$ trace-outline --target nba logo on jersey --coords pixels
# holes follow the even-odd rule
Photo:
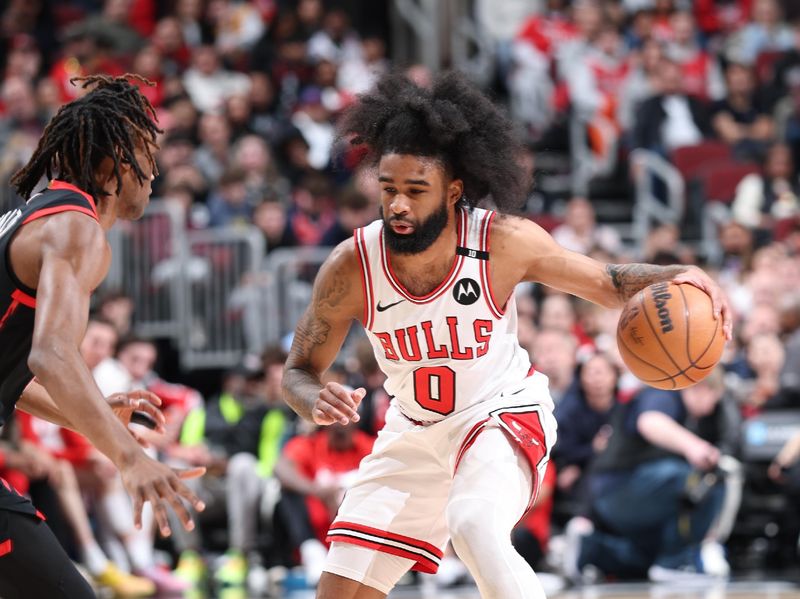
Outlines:
[[[470,305],[476,302],[480,296],[480,287],[476,280],[469,278],[462,278],[454,285],[453,292],[454,299],[461,305]],[[470,251],[470,255],[476,252]]]

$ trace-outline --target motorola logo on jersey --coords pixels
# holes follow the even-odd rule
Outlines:
[[[453,297],[458,303],[466,306],[474,303],[480,298],[480,286],[476,281],[470,278],[462,278],[453,286]]]

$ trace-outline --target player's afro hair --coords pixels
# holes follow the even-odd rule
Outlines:
[[[438,76],[430,89],[419,87],[401,73],[395,72],[385,75],[370,92],[359,96],[359,101],[346,111],[339,125],[340,136],[353,145],[366,147],[367,153],[365,159],[374,164],[385,154],[394,153],[430,157],[440,160],[451,177],[463,180],[465,201],[473,208],[488,197],[502,211],[515,211],[523,203],[528,187],[528,181],[519,162],[521,146],[514,133],[513,125],[506,115],[460,73],[453,71]]]

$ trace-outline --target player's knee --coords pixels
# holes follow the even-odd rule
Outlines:
[[[476,498],[464,498],[451,501],[448,505],[446,512],[446,518],[451,538],[454,546],[464,545],[471,546],[485,545],[491,542],[499,534],[504,534],[511,531],[497,531],[497,520],[494,513],[494,506],[487,500]]]

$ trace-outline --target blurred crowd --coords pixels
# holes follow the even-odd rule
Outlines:
[[[589,149],[626,177],[627,153],[642,147],[670,161],[686,180],[687,221],[655,226],[641,247],[626,245],[615,228],[598,223],[591,197],[555,198],[553,212],[532,214],[567,248],[610,262],[702,263],[729,293],[735,314],[735,340],[728,344],[721,366],[703,383],[680,393],[645,388],[625,369],[615,346],[618,313],[529,284],[518,289],[519,337],[538,370],[549,376],[560,436],[536,504],[515,530],[515,546],[538,569],[558,569],[576,582],[600,577],[669,579],[677,573],[727,577],[738,568],[797,563],[800,440],[796,438],[764,460],[748,459],[746,427],[773,412],[800,423],[800,12],[794,2],[773,0],[546,0],[475,1],[475,19],[496,50],[493,93],[506,104],[530,143],[522,162],[536,171],[536,150],[563,143],[565,122],[579,118]],[[83,91],[69,79],[92,73],[138,73],[154,84],[141,86],[164,128],[153,195],[180,208],[188,229],[254,226],[263,233],[266,250],[304,246],[333,246],[376,217],[376,182],[334,147],[336,116],[389,68],[388,3],[258,0],[70,0],[7,0],[0,4],[0,205],[4,210],[19,202],[7,180],[29,158],[50,116]],[[171,540],[157,538],[149,514],[141,530],[133,528],[130,504],[112,465],[80,436],[23,414],[2,431],[0,475],[30,496],[89,577],[123,596],[189,592],[211,586],[265,593],[283,585],[316,583],[325,557],[325,534],[348,482],[380,429],[389,401],[370,346],[356,334],[327,377],[368,391],[358,425],[317,430],[294,417],[281,401],[280,382],[286,347],[270,347],[224,374],[208,397],[157,375],[159,343],[135,336],[136,305],[124,292],[98,298],[81,351],[104,395],[145,387],[161,396],[168,423],[166,436],[150,435],[151,451],[172,464],[207,466],[208,475],[191,481],[208,507],[191,533],[176,524]],[[704,254],[686,235],[711,199],[723,209],[713,222],[717,252]],[[763,496],[781,498],[770,533],[757,523],[744,535],[748,505]],[[451,553],[434,584],[448,586],[467,576]],[[422,65],[399,65],[422,86],[432,74]]]

